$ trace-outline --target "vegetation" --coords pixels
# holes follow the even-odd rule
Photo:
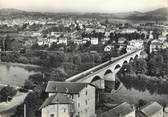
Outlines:
[[[5,86],[7,87],[3,87],[0,91],[0,102],[9,101],[13,98],[12,97],[16,95],[17,91],[16,89],[10,86]]]
[[[148,59],[144,60],[145,59],[138,59],[133,62],[132,62],[129,64],[124,65],[121,69],[118,74],[118,76],[125,86],[129,89],[134,88],[140,91],[144,91],[147,89],[151,94],[155,93],[162,94],[168,94],[167,87],[168,89],[168,58],[167,60],[168,54],[168,49],[164,49],[166,50],[160,50],[157,54],[155,53],[151,53]]]

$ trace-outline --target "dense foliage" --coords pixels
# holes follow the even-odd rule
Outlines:
[[[13,98],[12,97],[16,95],[17,91],[16,89],[10,86],[5,86],[7,87],[3,87],[0,91],[0,102],[9,101]]]
[[[138,59],[133,61],[135,62],[132,62],[123,66],[120,71],[119,70],[118,76],[125,86],[129,89],[134,88],[140,91],[144,91],[147,89],[151,94],[155,93],[162,94],[168,94],[167,87],[168,89],[168,49],[163,49],[165,50],[161,50],[157,53],[151,53],[148,59],[144,60],[145,59]]]

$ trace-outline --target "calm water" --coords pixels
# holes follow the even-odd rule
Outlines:
[[[34,71],[34,66],[29,66],[12,64],[8,63],[0,63],[0,83],[8,84],[16,86],[22,86],[24,83],[26,79],[28,79],[29,76],[34,74],[38,72],[35,69]]]
[[[156,93],[152,94],[147,90],[143,91],[140,91],[133,88],[129,89],[128,89],[124,86],[118,91],[119,92],[115,94],[112,96],[120,98],[121,100],[126,101],[130,103],[137,103],[138,100],[142,99],[148,101],[148,102],[153,101],[158,101],[160,103],[164,103],[168,104],[168,94],[161,94],[161,95]]]
[[[136,104],[140,99],[144,100],[148,102],[155,101],[159,102],[161,104],[168,104],[168,94],[161,94],[155,93],[151,94],[147,89],[143,91],[140,91],[134,88],[128,89],[122,84],[121,85],[117,92],[113,92],[112,94],[105,94],[104,97],[107,98],[109,97],[110,98],[115,101],[114,102],[114,103],[125,102],[127,102],[131,104]],[[155,89],[155,87],[152,88]]]

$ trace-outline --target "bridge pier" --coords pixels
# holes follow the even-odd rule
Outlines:
[[[112,91],[115,87],[115,79],[116,81],[115,77],[115,73],[108,73],[110,74],[106,74],[104,77],[105,81],[105,91],[110,92],[111,92],[111,89]]]

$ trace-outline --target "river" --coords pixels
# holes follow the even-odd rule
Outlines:
[[[106,94],[105,93],[104,98],[108,98],[108,97],[112,99],[115,102],[113,103],[127,102],[131,104],[137,104],[138,101],[142,99],[143,100],[148,101],[146,102],[156,101],[160,103],[161,104],[168,104],[168,94],[163,94],[153,93],[152,95],[148,89],[143,90],[145,91],[140,91],[132,87],[133,88],[129,88],[129,89],[124,86],[122,82],[121,85],[119,89],[115,92]],[[155,87],[152,88],[155,90]]]
[[[24,83],[26,79],[28,79],[29,76],[40,72],[36,66],[30,65],[17,64],[9,63],[0,63],[0,83],[7,84],[15,86],[23,86]]]

